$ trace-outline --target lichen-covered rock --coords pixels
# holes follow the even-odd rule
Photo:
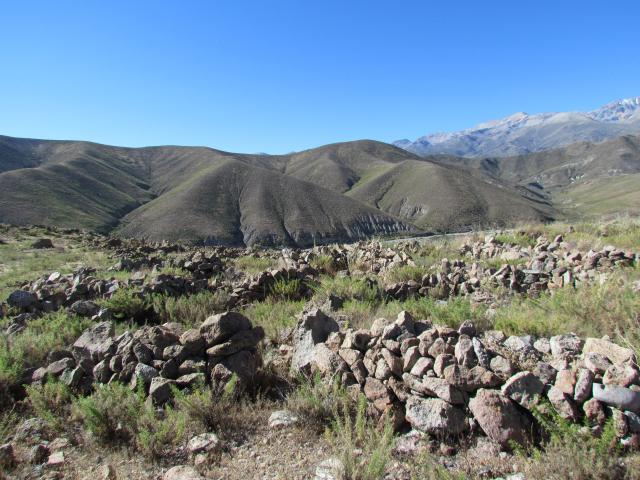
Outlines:
[[[522,445],[526,445],[531,442],[533,427],[532,420],[521,411],[512,400],[495,390],[480,389],[469,403],[469,408],[478,423],[487,436],[503,447],[508,447],[511,441]]]
[[[415,396],[409,396],[406,405],[406,412],[405,417],[412,427],[423,432],[436,435],[457,435],[467,430],[468,426],[467,418],[463,410],[452,405],[439,398],[423,398]]]
[[[507,380],[501,389],[502,394],[518,403],[525,408],[531,410],[539,401],[544,389],[544,385],[539,378],[529,371],[523,371],[514,375]]]
[[[200,327],[200,333],[202,334],[207,346],[212,346],[226,341],[239,332],[251,329],[251,323],[249,319],[240,313],[234,312],[225,312],[208,317]]]
[[[314,349],[315,345],[326,341],[330,333],[338,331],[340,326],[331,318],[318,309],[313,309],[303,315],[297,326],[293,336],[294,348],[291,363],[291,372],[296,375],[301,371],[307,370],[311,368],[314,358]]]

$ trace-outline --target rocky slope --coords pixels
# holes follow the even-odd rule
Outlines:
[[[498,180],[470,174],[423,159],[398,148],[378,142],[362,141],[331,145],[284,156],[234,154],[208,148],[178,147],[121,148],[82,142],[30,140],[0,137],[0,221],[18,225],[39,224],[90,229],[104,232],[115,230],[124,235],[153,240],[166,240],[215,245],[308,245],[428,231],[449,231],[489,224],[504,224],[518,220],[535,221],[552,219],[556,213],[548,203],[531,200]]]

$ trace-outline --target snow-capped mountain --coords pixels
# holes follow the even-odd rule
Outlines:
[[[626,134],[640,132],[640,96],[612,102],[590,112],[570,112],[546,113],[530,115],[521,111],[504,118],[483,123],[469,129],[450,133],[435,133],[421,137],[414,141],[402,140],[394,142],[395,145],[420,155],[437,154],[447,154],[470,157],[489,156],[508,156],[535,152],[563,146],[580,141],[598,142]]]

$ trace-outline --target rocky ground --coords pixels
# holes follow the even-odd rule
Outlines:
[[[1,341],[0,346],[0,478],[315,478],[319,479],[430,478],[640,478],[640,376],[637,361],[640,333],[640,222],[621,220],[605,225],[527,226],[520,230],[433,240],[388,243],[370,242],[281,251],[217,247],[204,249],[110,238],[78,231],[1,226],[0,231],[0,291],[7,300],[0,306]]]

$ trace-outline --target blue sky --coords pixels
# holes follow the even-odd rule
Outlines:
[[[465,128],[518,111],[536,112],[592,109],[614,99],[640,95],[640,38],[637,33],[640,4],[637,0],[595,1],[349,1],[162,1],[33,1],[4,2],[0,14],[0,134],[37,138],[80,139],[127,146],[166,144],[205,145],[230,151],[282,153],[339,141],[369,138],[385,141]]]

